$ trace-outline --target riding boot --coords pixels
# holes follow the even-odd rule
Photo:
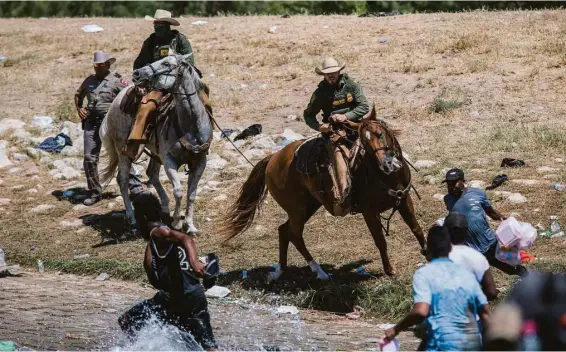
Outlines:
[[[350,180],[348,167],[348,163],[344,156],[344,146],[336,145],[332,147],[332,175],[334,202],[334,216],[344,216],[350,213],[350,208],[351,208],[349,195],[350,187]]]

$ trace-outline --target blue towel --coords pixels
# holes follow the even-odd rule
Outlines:
[[[49,137],[45,139],[42,143],[35,147],[35,148],[43,150],[48,152],[55,153],[60,153],[65,146],[72,146],[72,141],[70,137],[63,133],[59,133],[56,137]]]

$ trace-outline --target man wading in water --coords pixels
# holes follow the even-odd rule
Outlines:
[[[216,350],[217,346],[213,334],[205,294],[198,278],[210,279],[211,275],[205,270],[205,265],[198,260],[196,244],[190,236],[184,233],[173,230],[161,222],[161,206],[157,197],[148,191],[137,196],[133,203],[135,216],[143,236],[148,242],[145,253],[144,266],[150,283],[159,291],[153,298],[144,301],[134,306],[119,318],[119,323],[123,331],[133,337],[153,315],[161,321],[169,323],[184,331],[189,332],[200,345],[206,350]]]

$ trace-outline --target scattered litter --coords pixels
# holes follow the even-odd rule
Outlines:
[[[242,279],[246,279],[248,276],[248,272],[246,270],[242,270]]]
[[[38,272],[43,273],[44,271],[44,263],[40,260],[37,261],[38,268]]]
[[[386,44],[388,43],[388,39],[386,38],[381,38],[379,41],[380,44]]]
[[[198,20],[191,23],[191,25],[193,25],[198,26],[203,25],[208,23],[208,21],[200,20]]]
[[[561,229],[560,225],[558,221],[558,216],[554,215],[549,218],[551,223],[550,225],[550,229],[552,233],[556,233],[560,231]]]
[[[480,116],[480,113],[477,111],[472,111],[470,114],[470,116],[476,118]]]
[[[108,280],[110,276],[106,273],[102,272],[104,273],[102,273],[94,280],[100,281],[104,281]]]
[[[373,275],[366,270],[363,266],[356,268],[356,273],[359,275],[368,277],[372,277]]]
[[[443,194],[442,194],[436,193],[438,194],[434,194],[433,197],[435,199],[440,201],[444,201],[444,199],[445,195]]]
[[[0,266],[2,266],[6,265],[5,258],[5,254],[2,248],[0,248]]]
[[[524,166],[526,165],[524,161],[517,159],[508,158],[504,158],[502,161],[500,166],[503,167],[517,167]]]
[[[277,308],[277,313],[280,314],[290,314],[295,315],[299,313],[299,311],[297,307],[293,306],[281,306]]]
[[[512,265],[517,265],[521,264],[521,258],[519,254],[519,249],[515,247],[501,247],[498,241],[495,256],[497,260]]]
[[[16,346],[14,342],[10,341],[0,341],[0,351],[14,351],[16,350]]]
[[[210,78],[214,78],[215,76],[214,72],[213,74],[212,72],[209,76]]]
[[[228,137],[235,131],[231,129],[223,129],[222,131],[222,135],[220,136],[224,137]]]
[[[501,222],[496,231],[496,235],[499,244],[503,247],[516,247],[520,249],[530,248],[536,239],[537,232],[535,227],[528,223],[517,221],[515,217],[512,216]]]
[[[268,30],[267,32],[271,34],[274,34],[277,28],[277,26],[271,26]]]
[[[262,125],[260,124],[254,124],[250,126],[249,126],[234,138],[234,141],[245,139],[245,138],[261,134],[262,132]]]
[[[228,288],[220,286],[215,285],[206,291],[205,294],[206,297],[215,298],[223,298],[229,295],[231,292]]]
[[[328,25],[325,25],[321,28],[326,29],[330,28],[329,27]]]
[[[0,62],[2,62],[6,60],[6,57],[4,56],[0,56]]]
[[[437,226],[441,226],[442,227],[444,225],[445,217],[440,217],[442,218],[437,219],[436,222],[435,222]]]
[[[261,90],[262,89],[266,89],[268,86],[268,84],[266,83],[264,83],[260,85]]]
[[[507,175],[506,174],[502,174],[497,176],[492,180],[492,183],[486,187],[486,190],[491,190],[496,188],[500,186],[509,180]]]
[[[48,116],[34,116],[30,124],[33,127],[41,129],[42,131],[46,131],[55,130],[55,128],[53,124],[54,119],[52,117]]]
[[[91,256],[88,254],[81,254],[80,255],[76,255],[75,254],[74,259],[87,259]]]
[[[565,190],[566,190],[566,186],[560,183],[555,182],[552,184],[552,188],[557,191],[561,192]]]
[[[248,88],[248,85],[246,84],[241,84],[241,88]]]
[[[72,141],[70,137],[63,133],[59,133],[56,137],[49,137],[35,147],[38,149],[53,153],[60,153],[65,146],[73,146]]]
[[[82,27],[83,32],[90,33],[99,32],[104,30],[103,28],[97,25],[93,24],[94,25],[86,25]]]

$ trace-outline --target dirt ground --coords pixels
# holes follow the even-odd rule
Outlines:
[[[360,18],[352,16],[236,17],[214,17],[202,26],[190,25],[196,18],[182,18],[180,30],[188,36],[194,49],[196,65],[203,71],[205,82],[210,85],[215,117],[223,128],[243,127],[260,122],[266,135],[288,128],[306,135],[312,133],[304,123],[287,116],[301,114],[320,79],[313,69],[328,54],[346,63],[346,72],[360,82],[369,100],[375,104],[379,117],[403,132],[399,142],[411,160],[433,160],[437,164],[412,173],[422,201],[413,196],[419,221],[424,230],[447,213],[442,202],[432,196],[446,193],[440,182],[445,167],[462,167],[469,179],[489,184],[496,175],[506,173],[511,181],[496,190],[522,193],[527,202],[516,204],[491,191],[487,194],[500,212],[549,229],[549,215],[564,217],[564,194],[551,189],[551,182],[565,182],[566,136],[564,130],[566,59],[566,11],[549,11],[477,12],[458,14],[407,15],[381,18]],[[128,78],[140,45],[153,29],[144,19],[113,19],[107,18],[51,19],[0,19],[0,54],[9,58],[0,67],[0,117],[29,121],[32,116],[47,114],[58,118],[78,120],[70,102],[75,91],[91,70],[92,52],[101,48],[117,58],[115,69]],[[114,260],[141,262],[144,244],[141,240],[99,247],[100,230],[94,226],[61,228],[60,220],[75,220],[90,214],[109,214],[109,199],[87,209],[54,198],[51,192],[83,184],[85,180],[66,182],[49,179],[47,166],[39,166],[43,192],[30,196],[25,191],[39,182],[27,176],[1,171],[0,197],[13,200],[2,208],[0,243],[9,257],[31,262],[39,258],[72,262],[75,255],[90,254],[90,261]],[[198,244],[203,253],[215,251],[221,258],[224,270],[231,272],[270,265],[278,261],[277,227],[287,219],[284,213],[270,198],[255,226],[227,246],[222,246],[214,226],[229,202],[215,202],[212,197],[225,193],[231,201],[250,169],[225,168],[214,176],[224,182],[219,190],[201,194],[196,204],[197,225],[203,233]],[[395,284],[397,279],[384,278],[381,261],[361,215],[334,219],[320,210],[305,227],[305,241],[319,263],[341,266],[369,259],[368,270],[377,276],[375,285]],[[424,262],[416,241],[398,215],[394,215],[388,240],[390,259],[401,280],[409,280],[418,264]],[[538,239],[531,251],[540,262],[563,263],[563,239]],[[527,166],[516,169],[502,169],[499,164],[504,157],[521,158]],[[45,215],[28,212],[39,204],[52,204],[57,206]],[[95,23],[105,28],[101,33],[82,33],[81,26]],[[304,266],[304,260],[291,248],[290,264]],[[498,287],[508,287],[510,279],[495,271]],[[225,143],[217,142],[212,149],[220,153]],[[266,30],[274,24],[278,27],[273,35]],[[121,204],[114,204],[114,210],[121,210]],[[538,169],[547,165],[555,170]]]

